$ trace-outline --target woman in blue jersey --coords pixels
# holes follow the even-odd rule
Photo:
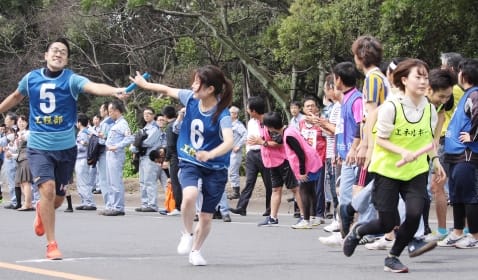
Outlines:
[[[178,155],[180,162],[179,180],[183,190],[183,198],[181,207],[184,231],[177,249],[179,254],[189,254],[189,262],[193,265],[206,265],[207,263],[200,253],[201,246],[210,232],[212,217],[224,191],[228,176],[227,176],[230,154],[233,144],[232,124],[228,108],[232,101],[232,83],[226,78],[221,70],[214,66],[209,65],[200,68],[195,71],[191,90],[184,90],[173,88],[160,84],[149,83],[138,73],[132,81],[142,88],[163,93],[170,97],[177,98],[187,109],[182,123],[177,146]],[[195,205],[199,185],[202,185],[203,202],[198,225],[193,232],[193,221],[195,214]]]
[[[36,207],[36,214],[34,224],[35,233],[39,236],[45,235],[48,243],[46,258],[51,259],[61,259],[62,255],[58,248],[55,235],[55,209],[62,205],[65,194],[65,187],[72,176],[77,154],[75,127],[77,116],[77,101],[80,93],[84,92],[101,96],[119,97],[125,89],[92,82],[85,77],[81,76],[66,68],[70,51],[69,45],[66,39],[60,38],[48,44],[44,56],[47,66],[32,71],[26,74],[19,83],[18,88],[5,99],[0,105],[0,114],[19,104],[27,96],[29,100],[29,118],[30,134],[27,145],[27,155],[33,179],[38,186],[41,198]]]

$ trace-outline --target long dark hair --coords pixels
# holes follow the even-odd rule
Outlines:
[[[232,103],[233,96],[232,83],[229,79],[227,79],[221,69],[213,65],[207,65],[196,69],[195,73],[201,82],[201,86],[205,85],[206,87],[213,86],[214,88],[214,94],[218,100],[217,109],[213,116],[212,121],[214,124],[217,120],[222,111],[230,106]]]

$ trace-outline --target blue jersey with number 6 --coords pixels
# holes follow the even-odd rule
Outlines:
[[[77,119],[77,102],[78,96],[82,91],[83,87],[89,80],[82,76],[76,74],[72,71],[68,69],[64,69],[58,77],[51,78],[44,75],[44,68],[31,71],[25,75],[19,83],[19,90],[21,94],[29,98],[30,109],[29,122],[30,136],[28,142],[28,147],[41,150],[64,150],[76,146],[75,126]]]

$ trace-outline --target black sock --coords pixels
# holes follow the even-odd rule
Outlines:
[[[353,216],[356,212],[356,210],[352,207],[351,203],[349,204],[348,204],[346,209],[347,213],[349,216]]]
[[[72,204],[71,195],[67,195],[66,197],[67,201],[67,205],[68,209],[72,209]]]
[[[423,211],[423,217],[425,230],[426,231],[428,227],[428,229],[430,228],[429,225],[429,214],[430,210],[431,202],[428,198],[427,200],[426,198]],[[425,232],[425,236],[427,233]]]
[[[19,187],[15,187],[16,204],[16,208],[20,208],[21,206],[21,194],[22,196],[21,188]]]

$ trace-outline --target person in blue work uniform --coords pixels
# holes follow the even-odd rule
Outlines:
[[[88,117],[83,113],[78,114],[77,125],[78,131],[76,143],[77,147],[77,155],[75,167],[77,190],[81,200],[81,204],[74,209],[79,210],[86,210],[93,211],[97,209],[94,200],[92,191],[92,187],[89,183],[90,167],[87,162],[87,151],[90,133],[87,126],[88,124]]]
[[[133,142],[134,138],[131,134],[129,126],[126,120],[123,116],[125,109],[123,102],[119,100],[113,100],[108,106],[109,116],[115,121],[109,132],[105,143],[106,147],[107,176],[108,186],[105,194],[107,197],[107,203],[104,211],[100,212],[101,215],[108,216],[125,216],[124,186],[123,179],[123,170],[125,159],[125,148]]]
[[[159,112],[156,116],[155,121],[158,127],[159,131],[159,139],[158,152],[160,148],[165,157],[167,147],[167,135],[166,131],[167,127],[167,119],[165,115]],[[166,192],[168,181],[170,176],[168,168],[170,167],[164,160],[160,163],[156,162],[158,170],[158,175],[157,177],[161,184],[163,188],[164,192]],[[151,152],[150,154],[150,160],[151,158]]]
[[[106,206],[108,203],[108,198],[106,195],[106,190],[108,189],[109,185],[107,178],[106,150],[105,145],[106,139],[111,128],[115,121],[108,115],[108,109],[109,101],[105,101],[100,107],[99,112],[102,119],[99,126],[99,130],[97,135],[99,139],[98,142],[101,145],[100,154],[97,161],[98,179],[98,185],[101,191],[102,197]]]
[[[70,51],[69,43],[66,39],[60,38],[49,43],[46,48],[44,55],[46,67],[34,70],[25,75],[19,83],[18,88],[0,103],[0,113],[3,113],[21,102],[25,97],[29,98],[29,115],[30,135],[27,147],[27,156],[34,181],[38,186],[40,193],[40,200],[36,206],[36,214],[34,222],[35,233],[39,236],[46,235],[47,242],[47,251],[46,258],[51,259],[61,259],[62,255],[57,245],[55,233],[55,209],[62,205],[65,194],[65,188],[72,176],[77,154],[75,127],[77,115],[77,102],[80,92],[102,96],[121,97],[125,89],[92,82],[85,77],[81,76],[66,68]]]
[[[184,230],[176,252],[180,254],[189,254],[189,262],[195,266],[203,266],[207,264],[206,260],[201,256],[200,250],[211,229],[213,213],[224,192],[229,164],[230,152],[233,146],[233,137],[231,117],[228,108],[232,101],[232,83],[217,66],[208,65],[199,68],[194,73],[194,80],[190,90],[184,90],[170,87],[160,84],[149,83],[138,73],[133,80],[139,87],[149,90],[163,93],[170,97],[178,99],[186,107],[177,145],[177,149],[180,162],[179,180],[183,190],[183,198],[181,208]],[[193,221],[196,211],[195,203],[198,196],[199,184],[202,184],[203,201],[199,221],[195,230],[193,232]]]
[[[159,129],[154,119],[155,115],[154,109],[150,107],[146,107],[143,111],[143,117],[145,124],[143,131],[147,134],[147,138],[143,140],[139,154],[140,154],[139,165],[139,178],[141,201],[141,207],[134,209],[138,212],[157,212],[158,210],[157,202],[158,186],[157,181],[159,169],[157,164],[149,159],[150,152],[157,149],[160,144],[160,134]]]

